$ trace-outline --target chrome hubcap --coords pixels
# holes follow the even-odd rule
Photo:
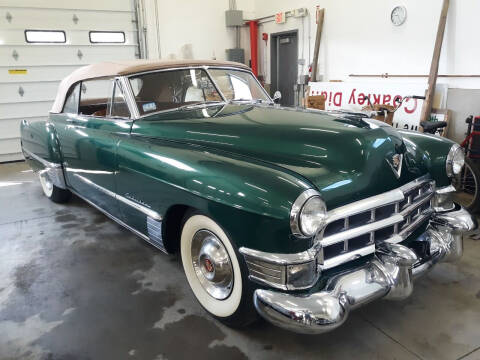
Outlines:
[[[223,244],[217,236],[208,230],[198,230],[195,234],[192,240],[191,252],[193,265],[196,274],[202,286],[207,292],[211,296],[219,300],[226,299],[231,293],[233,286],[233,271],[229,255]]]

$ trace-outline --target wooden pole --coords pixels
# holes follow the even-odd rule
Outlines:
[[[430,70],[428,81],[428,87],[425,95],[426,99],[423,103],[423,106],[421,112],[420,121],[428,121],[431,112],[435,89],[438,72],[439,63],[442,45],[445,29],[448,12],[449,4],[449,0],[444,0],[439,22],[436,39]]]
[[[322,32],[324,19],[324,15],[325,9],[320,9],[317,13],[317,30],[316,34],[314,52],[313,57],[312,72],[311,81],[314,82],[317,80],[318,64],[319,51],[320,47],[320,43]]]

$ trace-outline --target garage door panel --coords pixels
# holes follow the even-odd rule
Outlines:
[[[89,46],[75,46],[67,47],[59,45],[53,45],[48,47],[42,46],[19,47],[9,46],[5,46],[0,49],[0,57],[5,60],[3,64],[11,67],[26,66],[32,63],[33,58],[36,65],[46,65],[59,64],[76,65],[80,66],[102,61],[135,59],[136,46],[108,46],[102,45],[101,47]],[[18,61],[12,55],[14,49],[18,55]],[[79,49],[81,53],[81,59],[78,55]]]
[[[99,29],[83,30],[69,30],[65,31],[66,35],[66,43],[61,45],[59,44],[27,44],[23,30],[22,28],[21,31],[17,30],[0,30],[0,39],[3,39],[3,45],[18,46],[54,47],[65,46],[93,46],[97,47],[104,46],[126,46],[124,45],[136,46],[136,39],[137,33],[132,31],[123,31],[125,35],[125,43],[113,44],[91,44],[89,37],[89,31],[93,30],[97,31]]]
[[[79,10],[46,9],[11,8],[7,9],[0,9],[0,18],[5,20],[7,11],[11,17],[11,22],[3,21],[1,28],[15,30],[22,30],[25,25],[30,29],[53,29],[49,24],[55,24],[54,29],[69,30],[94,30],[117,31],[136,31],[136,24],[132,21],[134,18],[134,13],[130,12],[114,11],[109,11],[107,14],[103,11]],[[74,15],[78,19],[76,24],[73,20]]]
[[[53,101],[56,95],[59,83],[59,81],[55,81],[53,82],[45,82],[23,83],[16,83],[0,84],[0,104],[11,103],[22,103],[34,101]]]
[[[48,2],[35,0],[24,0],[20,1],[8,0],[0,0],[0,6],[14,8],[38,8],[45,9],[43,8],[52,9],[69,9],[74,10],[78,9],[91,10],[100,10],[109,11],[113,10],[118,11],[132,12],[131,4],[130,1],[106,0],[84,0],[80,1],[64,0],[48,0]]]
[[[26,83],[30,82],[53,81],[59,81],[68,75],[73,71],[78,68],[78,65],[59,65],[55,66],[49,65],[43,66],[0,66],[0,83]],[[9,73],[9,71],[15,69],[26,70],[26,73]]]
[[[20,138],[13,138],[11,139],[3,139],[0,143],[0,154],[10,154],[21,153]]]
[[[12,119],[4,119],[0,120],[0,139],[6,139],[20,137],[20,125],[23,118],[16,118]],[[46,121],[49,116],[45,116],[41,117],[32,117],[27,120],[31,122],[42,121]]]
[[[37,116],[43,116],[48,114],[53,104],[53,101],[40,101],[42,102],[18,103],[12,103],[4,104],[0,105],[2,110],[0,112],[0,122],[2,119],[19,118]]]
[[[23,160],[24,158],[22,153],[17,153],[13,154],[0,154],[0,163],[5,162],[14,161]]]
[[[134,4],[133,0],[83,0],[79,2],[71,0],[51,0],[47,1],[29,0],[0,0],[0,37],[2,44],[0,51],[1,64],[0,69],[0,162],[22,159],[19,141],[19,126],[22,119],[28,119],[32,121],[46,119],[53,103],[60,80],[81,66],[103,61],[130,60],[137,58],[138,44],[138,36]],[[26,43],[24,29],[49,30],[64,30],[66,35],[66,44],[38,44]],[[89,31],[121,31],[125,33],[125,44],[90,44]]]

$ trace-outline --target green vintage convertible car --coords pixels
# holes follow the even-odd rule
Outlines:
[[[339,327],[347,318],[350,310],[378,298],[401,300],[411,295],[414,279],[424,274],[440,261],[453,261],[462,256],[462,235],[476,226],[474,219],[452,199],[453,187],[450,182],[462,169],[465,157],[458,145],[448,140],[415,132],[397,130],[383,123],[360,116],[281,108],[275,104],[246,66],[236,63],[212,61],[138,61],[93,64],[76,70],[61,83],[47,122],[21,123],[21,139],[24,156],[39,176],[45,195],[55,202],[67,202],[73,192],[131,231],[166,253],[180,252],[187,280],[196,298],[211,315],[232,326],[246,325],[260,315],[274,324],[297,332],[320,333]]]

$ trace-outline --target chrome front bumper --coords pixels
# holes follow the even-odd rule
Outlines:
[[[271,290],[257,289],[254,294],[254,303],[257,310],[260,315],[275,325],[299,333],[317,334],[332,330],[344,323],[348,316],[350,310],[379,298],[394,300],[402,300],[409,296],[413,289],[413,280],[425,274],[438,262],[452,262],[459,259],[463,252],[463,234],[476,228],[476,222],[466,210],[460,209],[448,212],[434,214],[426,232],[412,243],[428,249],[425,256],[420,257],[410,248],[405,245],[386,243],[377,247],[374,259],[362,266],[331,277],[322,291],[307,295],[300,295]]]

